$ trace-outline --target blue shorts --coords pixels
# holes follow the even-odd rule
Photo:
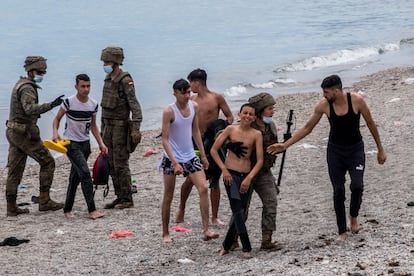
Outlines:
[[[184,177],[188,176],[190,174],[203,170],[203,168],[201,164],[200,160],[197,156],[192,159],[184,163],[179,163],[183,168],[183,173]],[[166,175],[173,175],[174,173],[174,167],[172,163],[165,155],[161,161],[160,167],[163,168],[163,173]]]

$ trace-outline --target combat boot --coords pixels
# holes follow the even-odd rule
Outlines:
[[[50,198],[49,191],[45,192],[40,192],[39,199],[39,211],[50,211],[48,210],[55,211],[61,209],[65,206],[63,205],[65,204],[56,202],[51,199]]]
[[[261,247],[260,249],[262,250],[277,251],[282,249],[284,247],[276,242],[273,242],[271,241],[272,237],[272,230],[263,230],[262,233],[262,238]]]
[[[7,216],[17,216],[21,214],[25,214],[29,213],[29,209],[25,208],[19,208],[16,203],[16,200],[17,196],[15,195],[8,195],[6,196],[7,204]]]
[[[124,199],[121,199],[119,204],[117,205],[116,206],[117,209],[121,209],[130,208],[134,207],[133,199],[132,198],[132,194],[131,194]]]
[[[104,209],[114,209],[116,205],[117,206],[120,202],[120,199],[118,198],[116,198],[113,202],[105,204],[104,207]]]

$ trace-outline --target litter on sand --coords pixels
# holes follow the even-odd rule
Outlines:
[[[122,230],[120,231],[119,231],[111,233],[110,238],[115,239],[113,238],[118,238],[123,237],[132,236],[136,234],[132,231]]]
[[[180,263],[185,264],[194,263],[194,261],[190,259],[186,258],[181,258],[183,259],[179,259],[177,260],[179,264]]]
[[[306,143],[302,144],[300,146],[306,149],[315,149],[319,147]]]
[[[171,229],[177,232],[192,232],[192,230],[181,226],[172,226]]]
[[[145,152],[144,157],[147,157],[151,155],[159,153],[159,151],[155,149],[149,149]]]

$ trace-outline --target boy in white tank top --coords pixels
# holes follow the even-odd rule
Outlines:
[[[219,235],[209,229],[209,213],[208,192],[205,180],[205,175],[203,169],[208,169],[208,163],[202,142],[198,124],[198,119],[197,115],[198,105],[194,102],[190,101],[190,85],[186,80],[180,79],[175,82],[173,86],[176,101],[164,110],[162,118],[162,143],[165,151],[160,166],[163,170],[164,176],[164,193],[162,203],[162,237],[164,242],[169,243],[173,241],[169,232],[169,226],[171,207],[176,180],[176,176],[182,174],[189,177],[196,187],[200,196],[200,206],[203,228],[203,240],[217,239]],[[192,137],[200,151],[202,166],[199,158],[195,155]]]

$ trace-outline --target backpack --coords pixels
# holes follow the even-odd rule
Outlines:
[[[211,122],[208,126],[204,134],[203,144],[209,164],[209,168],[205,171],[206,179],[218,179],[221,174],[221,170],[215,162],[210,153],[212,147],[218,134],[220,133],[229,125],[228,122],[222,119],[218,119],[218,120]],[[226,150],[222,147],[218,151],[220,159],[224,162],[226,154]]]
[[[109,185],[108,183],[110,171],[110,167],[108,155],[101,152],[98,156],[94,163],[93,170],[93,176],[92,176],[95,187],[93,194],[95,195],[96,190],[98,189],[98,185],[103,185],[105,186],[103,194],[104,198],[108,195],[109,189]]]

